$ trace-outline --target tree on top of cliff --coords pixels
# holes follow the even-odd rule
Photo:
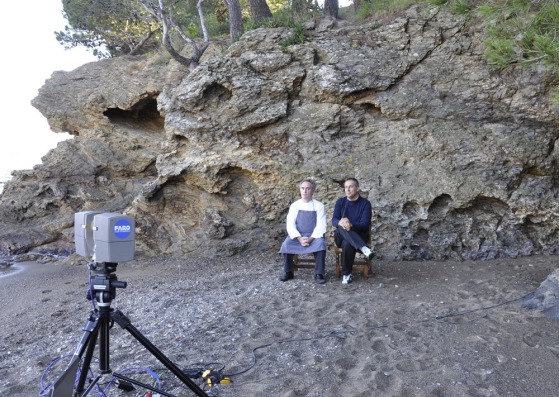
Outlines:
[[[234,42],[243,34],[245,21],[253,27],[275,25],[284,20],[284,15],[289,14],[291,18],[299,20],[310,18],[309,10],[318,10],[318,5],[311,0],[293,0],[289,6],[280,0],[243,0],[243,4],[238,0],[152,0],[62,0],[64,13],[69,24],[64,31],[55,32],[57,40],[67,48],[82,46],[92,49],[93,54],[100,58],[148,53],[162,45],[174,59],[183,64],[195,66],[207,47],[211,35],[220,35],[224,33],[224,27],[228,25],[230,41]],[[325,0],[324,17],[338,18],[338,0]],[[192,55],[188,57],[181,56],[181,48],[186,42],[192,49]],[[280,18],[275,17],[272,11],[281,14]]]
[[[272,13],[268,5],[265,0],[248,0],[250,8],[251,15],[254,20],[258,22],[266,19],[267,18],[272,18]]]
[[[56,39],[67,48],[82,46],[92,49],[93,54],[100,58],[112,57],[127,54],[133,55],[147,52],[154,47],[160,32],[159,23],[143,7],[139,2],[120,0],[63,0],[62,3],[65,16],[69,24],[64,31],[55,32]]]
[[[191,67],[196,67],[201,57],[209,45],[209,35],[205,20],[205,16],[202,7],[203,0],[198,0],[197,7],[204,38],[203,43],[199,46],[192,36],[186,33],[177,22],[174,16],[173,10],[167,8],[162,0],[155,1],[145,0],[139,0],[149,13],[161,23],[162,27],[162,44],[175,60],[184,65]],[[193,54],[189,57],[185,57],[180,54],[178,50],[174,47],[170,37],[171,30],[177,32],[181,39],[190,44]]]

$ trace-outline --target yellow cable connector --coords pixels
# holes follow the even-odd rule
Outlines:
[[[232,381],[229,377],[225,377],[220,373],[222,372],[214,372],[210,370],[207,370],[202,373],[202,377],[207,380],[206,381],[209,387],[212,387],[213,385],[220,384],[228,384],[232,383]]]
[[[211,370],[207,370],[202,373],[202,377],[206,380],[207,383],[210,388],[213,386],[211,376],[210,376],[212,371]]]

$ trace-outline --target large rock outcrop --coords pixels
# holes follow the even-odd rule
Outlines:
[[[483,35],[459,19],[436,8],[414,8],[388,22],[328,29],[310,24],[304,44],[293,44],[293,32],[288,29],[261,29],[248,32],[224,54],[207,57],[191,72],[161,58],[127,57],[90,63],[70,72],[57,72],[44,84],[33,104],[45,115],[54,131],[70,131],[75,137],[52,150],[34,170],[17,172],[0,198],[0,249],[11,252],[73,248],[73,213],[84,210],[125,211],[136,216],[138,249],[144,255],[199,253],[230,255],[243,250],[275,250],[284,235],[284,222],[289,203],[298,197],[298,182],[305,177],[315,177],[319,187],[315,197],[325,202],[330,214],[336,198],[343,194],[342,183],[345,176],[356,176],[373,205],[373,241],[380,258],[401,259],[489,258],[558,253],[558,140],[557,110],[547,101],[552,78],[545,70],[515,68],[502,72],[492,70],[483,59]]]

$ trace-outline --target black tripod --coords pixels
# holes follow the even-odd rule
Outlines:
[[[64,372],[54,384],[50,392],[49,397],[85,397],[95,386],[103,375],[111,373],[113,376],[126,384],[133,384],[158,393],[164,396],[174,397],[172,395],[146,384],[116,373],[112,373],[109,358],[109,331],[114,321],[125,329],[135,338],[169,370],[198,396],[209,396],[132,325],[130,321],[121,311],[112,309],[110,305],[116,294],[116,288],[126,288],[127,283],[118,280],[115,274],[117,263],[111,263],[107,262],[99,263],[92,262],[87,266],[97,274],[91,277],[88,299],[97,301],[98,308],[91,311],[84,327],[84,333],[76,349],[68,366]],[[85,388],[88,375],[98,337],[99,339],[99,364],[100,374]]]

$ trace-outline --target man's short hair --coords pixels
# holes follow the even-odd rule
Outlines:
[[[352,181],[355,182],[356,186],[359,187],[359,183],[357,179],[353,177],[349,177],[345,179],[344,183],[348,181]]]
[[[304,183],[306,182],[310,183],[311,187],[313,191],[316,190],[316,182],[313,180],[309,178],[308,178],[301,181],[300,186]]]

